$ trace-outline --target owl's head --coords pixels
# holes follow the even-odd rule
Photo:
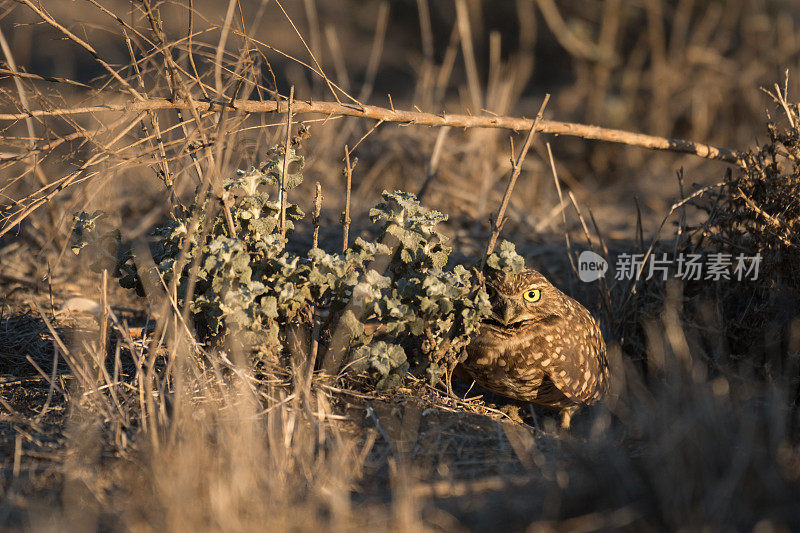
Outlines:
[[[563,293],[556,288],[539,272],[529,269],[516,273],[505,270],[486,269],[486,287],[492,307],[492,314],[483,321],[487,324],[505,328],[514,327],[522,327],[539,322],[555,315],[560,315],[563,302]]]

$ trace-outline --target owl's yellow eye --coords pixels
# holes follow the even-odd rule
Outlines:
[[[541,295],[540,289],[531,289],[524,292],[523,295],[524,299],[529,302],[535,302],[539,300]]]

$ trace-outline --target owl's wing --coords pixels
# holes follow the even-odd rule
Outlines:
[[[607,376],[606,348],[598,327],[592,318],[579,315],[569,322],[570,331],[560,331],[561,343],[548,352],[549,364],[543,365],[552,387],[545,379],[539,397],[546,395],[555,398],[562,395],[573,403],[592,403],[601,397],[606,385]]]

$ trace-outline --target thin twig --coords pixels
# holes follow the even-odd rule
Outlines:
[[[551,96],[547,93],[536,117],[531,126],[521,152],[515,161],[512,161],[512,173],[509,179],[498,213],[493,222],[492,233],[483,260],[493,252],[499,234],[505,222],[505,213],[514,187],[517,179],[521,171],[522,165],[529,149],[533,141],[537,126],[542,117],[545,108]]]
[[[339,102],[339,97],[334,89],[335,85],[331,83],[310,47],[307,44],[301,33],[299,31],[291,18],[288,14],[279,0],[275,0],[278,6],[290,24],[303,45],[310,56],[316,67],[317,71],[325,81],[335,99]],[[361,104],[359,102],[343,90],[342,93],[357,104]]]
[[[350,204],[352,180],[352,170],[350,156],[350,152],[347,145],[345,145],[345,152],[346,190],[345,209],[343,215],[343,253],[347,251],[348,246],[350,221]]]
[[[198,83],[198,85],[203,93],[204,98],[208,98],[208,95],[199,75],[194,58],[192,40],[193,36],[194,14],[194,9],[193,0],[189,0],[188,11],[187,44],[187,51],[189,60],[195,79]]]
[[[427,0],[417,0],[417,4],[419,17],[421,38],[422,51],[426,61],[433,62],[434,54],[434,41],[429,6]]]
[[[2,31],[0,29],[0,46],[10,70],[9,72],[13,75],[17,74],[17,67],[11,50]],[[19,98],[19,103],[23,110],[29,110],[29,105],[24,88],[18,76],[14,76],[13,80],[16,87]],[[32,145],[35,141],[35,136],[32,121],[29,115],[24,118],[30,139],[28,144]]]
[[[585,221],[584,217],[575,197],[572,191],[568,191],[568,195],[577,215],[587,242],[587,244],[590,248],[594,249],[594,245],[592,241],[588,226]]]
[[[385,121],[380,120],[360,138],[350,150],[351,153],[370,135]]]
[[[577,274],[578,271],[574,261],[572,247],[566,220],[566,215],[563,206],[566,206],[566,202],[563,197],[561,188],[551,148],[550,143],[546,143],[549,161],[554,181],[560,204],[563,207],[560,209],[566,246],[568,251],[568,257],[573,270]]]
[[[99,352],[104,358],[106,354],[106,349],[108,342],[108,270],[103,268],[101,276],[101,310],[99,318],[100,322],[99,333],[100,338],[99,341],[100,347]],[[103,360],[98,361],[98,365],[103,366],[106,362]]]
[[[331,55],[338,84],[348,91],[350,83],[344,56],[342,52],[337,32],[332,25],[325,26],[325,33]]]
[[[778,238],[787,246],[791,247],[795,245],[788,239],[792,234],[791,228],[789,227],[778,218],[771,215],[756,205],[756,203],[745,194],[741,187],[736,187],[739,193],[739,197],[743,199],[749,208],[757,214],[764,218],[769,224],[780,231]]]
[[[358,100],[362,102],[368,100],[372,93],[375,79],[378,71],[379,64],[383,49],[390,9],[388,1],[384,1],[380,4],[377,23],[370,55],[364,79],[365,81],[358,96]]]
[[[38,81],[44,81],[52,83],[62,83],[87,89],[94,90],[95,88],[89,85],[65,78],[35,74],[0,68],[0,74],[12,76],[16,78],[37,80]]]
[[[320,224],[320,217],[323,199],[320,181],[316,181],[316,189],[314,203],[314,209],[312,217],[313,227],[313,236],[312,247],[317,249],[318,243]]]
[[[294,96],[294,85],[290,90],[290,94],[288,102],[287,111],[285,146],[284,158],[280,183],[280,226],[281,236],[285,238],[286,230],[286,176],[288,171],[289,161],[289,156],[291,141],[292,108]]]
[[[225,49],[230,29],[235,8],[238,3],[234,0],[229,0],[228,6],[225,19],[216,51],[214,63],[214,71],[215,87],[220,100],[224,99],[222,75],[222,71],[223,53]]]
[[[304,7],[309,28],[311,35],[311,50],[315,55],[319,56],[322,48],[321,45],[321,33],[319,23],[319,19],[317,10],[315,0],[304,0]]]

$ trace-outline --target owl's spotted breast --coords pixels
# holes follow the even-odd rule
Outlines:
[[[597,324],[586,308],[554,287],[539,272],[528,270],[518,274],[498,272],[486,279],[492,303],[492,314],[482,323],[476,336],[467,348],[467,356],[461,367],[481,386],[493,392],[514,399],[561,410],[564,416],[563,424],[568,427],[570,415],[581,405],[592,403],[601,397],[607,383],[608,373],[605,344]],[[533,299],[522,296],[534,292],[541,297]]]

